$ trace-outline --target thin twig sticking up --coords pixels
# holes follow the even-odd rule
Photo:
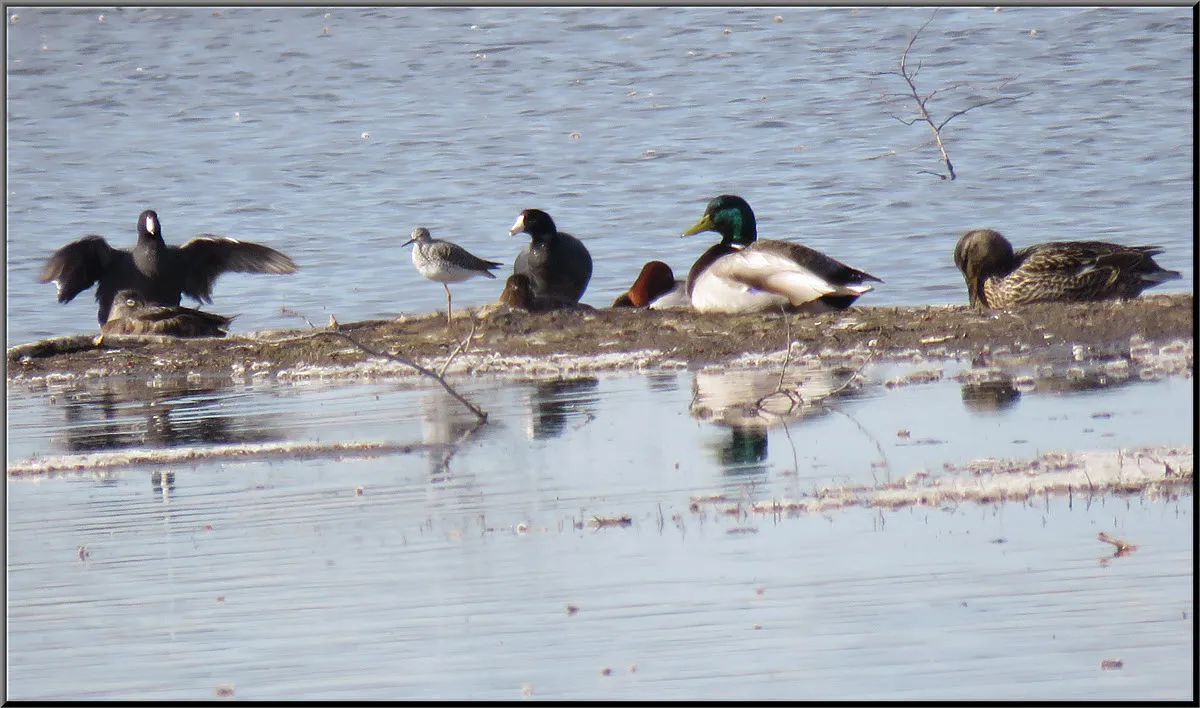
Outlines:
[[[375,350],[363,344],[345,332],[331,330],[324,330],[301,336],[271,341],[273,345],[316,338],[323,336],[337,337],[347,341],[368,355],[388,359],[406,365],[424,376],[434,379],[454,398],[471,411],[481,423],[486,422],[488,414],[456,391],[444,378],[445,371],[456,356],[469,347],[476,332],[478,321],[472,316],[472,328],[467,338],[458,345],[442,366],[440,373],[430,370],[403,356]],[[300,313],[290,312],[292,314],[303,317]]]
[[[937,13],[936,8],[932,16],[917,30],[909,41],[902,55],[898,72],[885,72],[899,74],[909,86],[909,92],[903,93],[884,94],[884,99],[891,103],[896,103],[898,98],[908,98],[915,102],[918,116],[909,120],[895,115],[891,116],[906,125],[912,125],[918,122],[926,122],[930,127],[951,181],[956,179],[956,173],[949,156],[941,131],[950,121],[977,108],[1006,101],[1014,101],[1032,94],[1032,92],[1016,95],[1000,96],[973,104],[965,108],[954,111],[937,123],[928,110],[927,103],[937,95],[970,86],[965,82],[934,90],[923,97],[917,89],[916,79],[923,65],[918,61],[917,67],[910,71],[908,64],[909,53],[921,32],[932,22]],[[983,90],[1000,91],[1018,75],[1004,80],[996,86]],[[932,174],[942,179],[947,179],[947,175],[927,170],[920,170],[921,174]]]

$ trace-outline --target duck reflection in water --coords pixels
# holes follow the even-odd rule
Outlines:
[[[154,493],[161,496],[164,502],[169,501],[170,496],[175,492],[175,472],[168,470],[157,470],[151,473],[151,482]]]
[[[768,469],[766,463],[768,455],[768,429],[764,427],[744,426],[721,426],[727,428],[728,436],[720,441],[710,443],[706,446],[714,453],[714,457],[728,475],[749,476],[765,475]]]
[[[1014,387],[1012,377],[1003,375],[987,380],[972,382],[964,382],[961,387],[961,394],[964,405],[970,410],[982,413],[991,413],[1010,409],[1020,401],[1021,392]]]
[[[531,400],[531,417],[527,435],[532,439],[539,440],[561,436],[565,432],[569,416],[581,416],[580,425],[594,418],[598,396],[594,394],[599,382],[596,377],[579,377],[570,379],[559,379],[535,382]]]
[[[106,378],[99,381],[88,381],[56,394],[65,418],[63,446],[67,452],[86,452],[124,449],[137,447],[166,448],[194,445],[257,443],[284,439],[285,434],[272,425],[272,416],[236,416],[221,408],[219,403],[230,395],[222,387],[178,380],[160,386],[141,379]]]
[[[792,362],[781,382],[779,371],[771,369],[696,371],[693,383],[693,398],[688,412],[695,418],[710,421],[728,431],[728,436],[719,443],[708,445],[718,463],[731,475],[766,474],[768,452],[768,432],[770,428],[825,415],[829,412],[823,400],[850,392],[854,371],[846,368],[836,369],[809,363]]]

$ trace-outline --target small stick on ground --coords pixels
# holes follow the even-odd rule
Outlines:
[[[401,355],[378,351],[366,346],[345,332],[335,331],[319,331],[311,334],[263,342],[277,345],[308,340],[324,336],[334,337],[344,339],[368,355],[394,361],[410,367],[422,375],[434,379],[453,397],[467,408],[481,421],[486,421],[488,414],[461,395],[439,374]]]
[[[286,307],[281,307],[280,312],[281,314],[294,316],[304,320],[311,329],[316,329],[315,325],[304,315],[299,312]]]
[[[438,373],[439,377],[443,376],[451,363],[459,354],[469,348],[471,342],[476,332],[478,321],[472,313],[471,318],[472,324],[471,329],[466,339],[461,342],[451,354],[443,365]]]

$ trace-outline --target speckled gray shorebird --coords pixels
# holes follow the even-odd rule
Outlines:
[[[67,303],[79,293],[97,283],[98,322],[102,325],[108,321],[114,297],[119,290],[134,290],[147,302],[156,305],[179,306],[182,294],[205,303],[211,303],[211,291],[216,278],[224,272],[240,272],[285,274],[295,272],[298,266],[287,255],[263,245],[203,233],[180,247],[165,245],[158,216],[154,210],[146,210],[137,218],[138,241],[132,250],[112,248],[100,235],[89,235],[59,249],[48,258],[39,275],[39,282],[56,282],[59,303]]]
[[[409,240],[401,246],[415,244],[412,254],[412,262],[419,273],[428,279],[442,283],[447,295],[447,323],[452,320],[451,294],[447,284],[465,281],[471,277],[479,275],[494,279],[491,269],[498,268],[502,263],[485,260],[477,257],[455,243],[433,238],[426,227],[417,227],[413,231]]]
[[[1042,302],[1077,302],[1136,298],[1144,289],[1181,277],[1179,272],[1163,269],[1152,258],[1163,250],[1154,246],[1129,246],[1097,241],[1067,241],[1036,244],[1014,251],[1010,242],[992,228],[968,231],[955,246],[954,259],[967,284],[970,305],[979,309],[1004,308]]]

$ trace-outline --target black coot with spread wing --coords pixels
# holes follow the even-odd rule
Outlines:
[[[41,270],[39,282],[56,282],[59,303],[69,302],[79,293],[97,283],[98,320],[102,325],[107,321],[114,297],[120,290],[132,290],[141,295],[148,304],[179,306],[183,294],[200,302],[211,303],[211,291],[216,278],[224,272],[276,273],[281,274],[296,272],[297,266],[286,254],[266,246],[207,234],[198,236],[182,246],[167,246],[164,241],[158,216],[154,210],[145,210],[138,218],[138,241],[132,250],[113,248],[100,236],[90,235],[61,248],[49,257]]]

